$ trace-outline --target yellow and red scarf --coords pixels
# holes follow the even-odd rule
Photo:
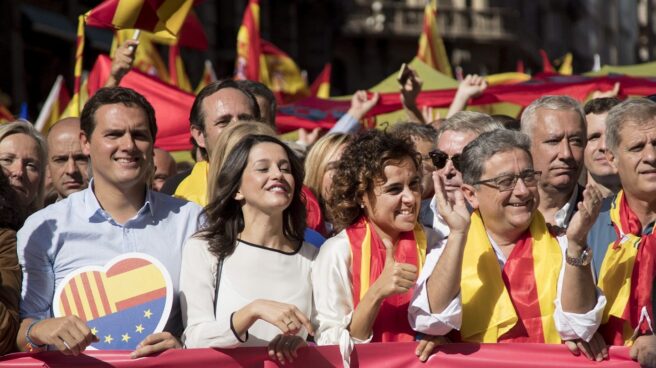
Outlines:
[[[641,334],[650,333],[653,326],[649,326],[649,322],[654,323],[654,314],[652,300],[652,290],[656,269],[656,233],[642,234],[642,224],[629,206],[623,191],[620,190],[610,210],[610,217],[616,232],[617,240],[609,245],[600,270],[598,285],[606,296],[607,302],[602,321],[601,332],[608,344],[617,345],[631,345],[634,338]]]
[[[461,292],[463,308],[462,324],[459,337],[462,341],[487,343],[512,342],[562,343],[553,319],[554,304],[557,294],[557,283],[562,264],[562,252],[557,240],[549,233],[542,214],[536,212],[528,230],[516,243],[502,270],[490,242],[479,212],[475,211],[472,215],[470,227],[464,253],[461,281]]]
[[[208,204],[208,177],[209,165],[207,161],[199,161],[194,166],[191,172],[178,186],[174,194],[175,197],[181,198],[198,204],[204,207]]]
[[[354,308],[357,306],[368,290],[370,286],[380,275],[384,267],[386,255],[386,249],[382,241],[375,231],[372,231],[371,226],[365,217],[363,216],[345,230],[350,244],[352,260],[352,276]],[[412,289],[407,292],[387,297],[383,302],[373,326],[373,335],[372,342],[414,341],[415,333],[411,328],[408,321],[408,309],[413,293]],[[420,224],[416,224],[414,230],[402,233],[395,250],[395,261],[416,265],[419,273],[425,261],[427,242],[423,228]]]

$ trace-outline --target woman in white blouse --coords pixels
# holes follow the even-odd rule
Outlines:
[[[269,354],[283,362],[293,360],[299,347],[304,346],[307,335],[315,333],[308,317],[312,314],[312,289],[310,279],[311,264],[317,253],[316,247],[302,241],[305,224],[305,208],[300,195],[303,173],[302,166],[291,150],[276,138],[264,135],[249,135],[240,141],[226,158],[216,180],[220,183],[213,199],[204,211],[206,226],[187,242],[183,254],[181,277],[181,304],[185,329],[183,337],[186,348],[209,347],[269,346]]]
[[[422,268],[427,251],[439,250],[443,242],[434,231],[423,228],[417,221],[421,197],[421,181],[420,158],[410,142],[395,138],[382,131],[371,130],[358,138],[346,148],[333,177],[333,188],[328,204],[333,223],[341,232],[323,244],[313,267],[312,275],[317,321],[319,325],[315,339],[318,344],[343,344],[374,342],[414,341],[416,336],[409,321],[408,310],[418,272]],[[434,345],[422,343],[416,354],[425,360]],[[426,317],[449,324],[448,307],[443,315]],[[462,198],[456,210],[467,212]],[[447,221],[451,218],[450,214],[444,214]],[[455,238],[449,242],[463,240]]]

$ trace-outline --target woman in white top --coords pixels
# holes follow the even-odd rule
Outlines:
[[[305,340],[308,334],[313,335],[314,331],[309,319],[313,309],[310,274],[312,262],[317,252],[315,247],[302,241],[305,224],[305,208],[300,195],[303,173],[302,166],[291,150],[276,138],[264,135],[248,135],[238,143],[225,160],[216,180],[220,183],[213,199],[204,211],[206,226],[187,242],[183,254],[181,277],[181,304],[185,329],[183,337],[186,347],[208,347],[269,346],[269,355],[283,362],[293,360],[299,347],[306,345]]]

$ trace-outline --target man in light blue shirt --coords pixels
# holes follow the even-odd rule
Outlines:
[[[99,340],[85,321],[77,316],[53,318],[53,302],[55,291],[68,275],[85,266],[104,266],[109,260],[126,253],[140,253],[155,259],[168,271],[173,284],[173,303],[170,315],[163,332],[152,334],[144,339],[131,356],[137,357],[180,346],[177,338],[182,330],[177,293],[183,243],[196,231],[198,218],[201,208],[195,204],[150,191],[148,183],[153,172],[153,145],[157,130],[153,108],[141,95],[127,88],[113,87],[100,89],[87,103],[82,111],[80,139],[84,153],[89,156],[94,178],[87,189],[77,193],[32,215],[18,234],[18,254],[23,273],[23,284],[20,312],[22,321],[17,340],[19,348],[32,351],[49,347],[65,354],[79,355],[88,345]]]

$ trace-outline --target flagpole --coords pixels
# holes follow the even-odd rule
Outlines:
[[[132,39],[134,40],[138,40],[140,35],[141,31],[140,29],[136,29],[134,33],[133,34]],[[134,52],[136,45],[131,45],[127,48],[129,48],[130,52]]]

